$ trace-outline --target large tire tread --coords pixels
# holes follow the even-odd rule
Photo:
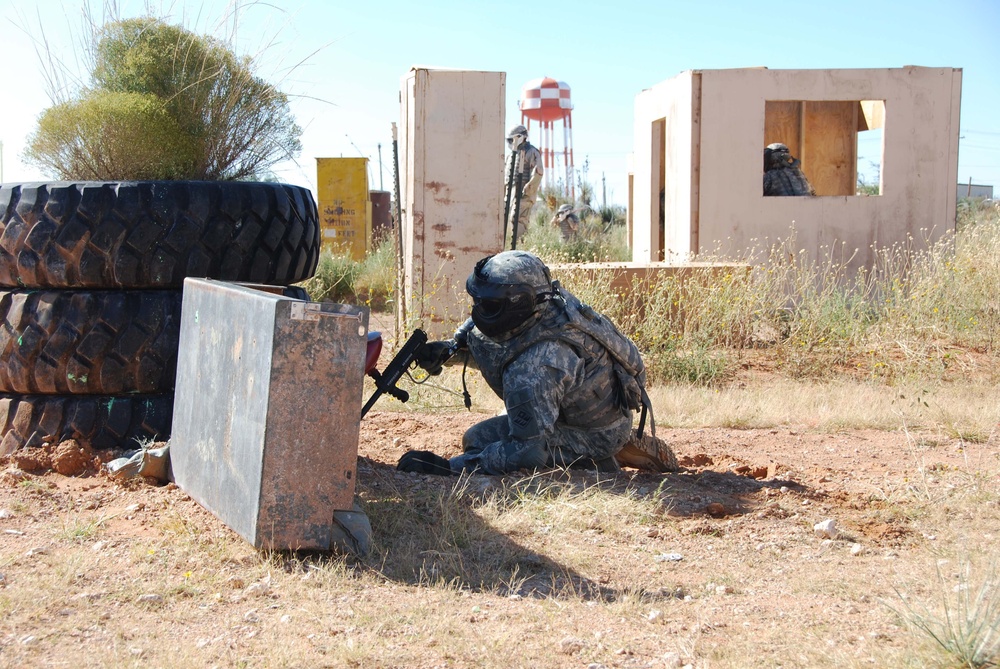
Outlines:
[[[98,394],[157,393],[171,390],[175,382],[181,314],[181,291],[64,291],[0,290],[0,392],[32,394]]]
[[[14,288],[181,288],[185,277],[194,277],[287,286],[312,277],[320,252],[319,220],[310,190],[286,184],[235,182],[144,182],[63,182],[3,185],[0,196],[0,286]]]
[[[35,447],[71,439],[88,442],[92,448],[118,450],[138,447],[139,443],[168,440],[170,434],[173,404],[173,394],[114,396],[0,395],[0,456],[7,455],[22,447]]]

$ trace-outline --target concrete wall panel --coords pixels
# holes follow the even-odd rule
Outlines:
[[[470,306],[464,287],[466,278],[479,258],[503,250],[502,205],[505,122],[505,73],[414,68],[401,81],[401,157],[405,280],[405,326],[420,325],[432,336],[450,334],[456,324],[467,318]]]

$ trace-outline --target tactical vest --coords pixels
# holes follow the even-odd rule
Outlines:
[[[518,166],[521,178],[521,186],[522,190],[526,186],[533,176],[539,162],[541,162],[541,155],[539,150],[531,144],[526,142],[523,148],[513,152],[509,155],[509,159],[517,161],[519,155],[523,155],[523,159]],[[505,174],[507,174],[510,168],[508,162],[505,169]]]
[[[477,329],[470,333],[468,344],[486,381],[499,396],[503,397],[503,375],[508,365],[530,347],[544,340],[559,340],[573,348],[585,362],[585,381],[564,398],[561,406],[563,420],[573,426],[590,427],[609,425],[630,410],[641,411],[640,434],[647,414],[652,409],[645,388],[645,371],[638,348],[614,326],[611,321],[580,301],[554,281],[556,296],[550,301],[540,322],[530,327],[523,333],[507,341],[498,342],[483,336]]]
[[[650,421],[650,432],[655,438],[655,420],[653,415],[651,401],[645,389],[646,379],[645,369],[640,352],[634,342],[619,331],[610,319],[598,313],[560,286],[559,281],[553,281],[554,290],[561,297],[569,319],[569,325],[588,334],[602,344],[614,360],[615,372],[621,391],[624,405],[631,410],[640,411],[640,420],[637,433],[642,437],[647,414]]]
[[[800,167],[799,159],[794,159],[790,164],[768,170],[764,175],[764,194],[772,196],[809,196],[814,194],[813,189]]]

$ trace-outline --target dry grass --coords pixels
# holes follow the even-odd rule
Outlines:
[[[695,428],[701,426],[744,428],[760,428],[781,425],[805,426],[809,429],[831,433],[848,429],[896,430],[904,425],[970,441],[985,442],[998,431],[997,420],[1000,416],[1000,389],[993,384],[939,385],[930,390],[922,386],[891,388],[877,384],[836,381],[823,383],[794,381],[778,377],[749,387],[738,385],[721,388],[706,388],[694,386],[668,386],[654,388],[653,393],[659,424],[671,427]]]
[[[653,285],[633,286],[633,290],[610,294],[611,276],[594,281],[592,272],[567,272],[558,277],[567,288],[611,318],[640,345],[652,376],[664,381],[710,385],[723,384],[734,378],[748,359],[766,358],[774,371],[796,379],[866,378],[889,385],[918,381],[965,381],[970,373],[997,384],[997,335],[1000,330],[1000,305],[995,287],[1000,284],[1000,214],[995,207],[972,204],[964,213],[958,231],[928,248],[916,243],[877,250],[878,267],[852,275],[847,272],[846,261],[832,248],[824,258],[812,259],[793,252],[795,239],[782,240],[766,248],[749,250],[744,258],[716,258],[725,261],[753,261],[749,272],[692,272],[664,277]]]
[[[1000,385],[984,380],[965,383],[917,382],[892,387],[873,381],[851,381],[844,379],[817,381],[790,379],[780,375],[758,375],[751,380],[749,374],[744,378],[720,387],[707,387],[695,384],[655,385],[651,391],[658,426],[679,428],[722,427],[745,429],[779,426],[800,426],[813,431],[832,433],[850,429],[900,430],[906,427],[982,444],[1000,436]],[[414,385],[405,379],[401,384],[411,393],[406,405],[387,397],[380,398],[378,406],[384,410],[426,412],[463,410],[461,364],[445,368],[443,375],[428,378],[417,370],[413,375],[422,384]],[[464,381],[470,392],[474,411],[495,415],[504,406],[475,370],[470,368]],[[366,394],[375,389],[369,384]]]
[[[740,514],[717,520],[684,511],[685,499],[734,491],[721,475],[613,479],[584,472],[555,472],[524,477],[439,479],[399,474],[373,462],[359,476],[361,500],[376,532],[373,554],[359,563],[335,556],[257,553],[174,488],[49,487],[50,479],[0,489],[0,506],[13,514],[3,522],[3,587],[0,591],[0,657],[4,666],[55,666],[65,662],[95,666],[418,667],[552,666],[677,667],[808,666],[812,667],[957,666],[955,652],[927,637],[919,622],[936,630],[948,620],[940,605],[955,584],[968,584],[971,601],[958,605],[971,623],[989,626],[991,607],[976,609],[977,593],[995,593],[994,580],[960,566],[995,559],[1000,519],[1000,466],[987,448],[976,451],[980,461],[930,467],[926,464],[944,447],[915,436],[897,447],[885,443],[885,454],[901,462],[902,478],[871,479],[832,498],[807,485],[784,493],[765,485],[754,494],[759,499]],[[812,534],[813,521],[835,516],[849,536],[826,544]],[[856,556],[849,551],[855,541],[865,548]]]

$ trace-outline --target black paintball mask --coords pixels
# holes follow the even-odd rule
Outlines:
[[[524,252],[506,252],[493,256],[489,256],[479,261],[466,283],[466,290],[473,299],[472,319],[477,328],[487,337],[494,338],[511,332],[523,324],[535,313],[537,306],[552,298],[553,292],[548,270],[541,261],[527,253],[528,259],[518,257],[512,258],[506,255]],[[537,285],[544,281],[545,287]]]
[[[766,171],[781,168],[793,163],[794,161],[787,146],[781,143],[772,143],[767,146],[764,151],[764,170]]]

